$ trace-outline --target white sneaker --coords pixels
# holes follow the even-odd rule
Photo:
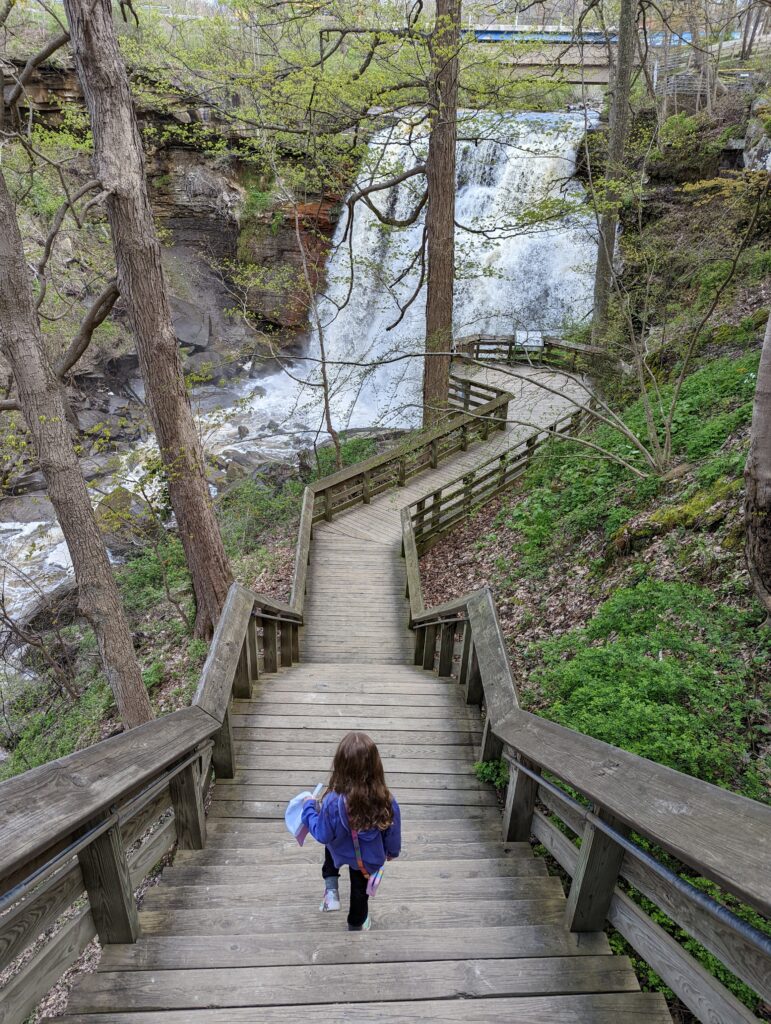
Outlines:
[[[339,896],[339,891],[336,889],[326,889],[325,891],[323,900],[319,908],[320,911],[327,912],[339,911],[341,907]]]

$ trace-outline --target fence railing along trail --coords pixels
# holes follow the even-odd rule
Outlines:
[[[566,921],[573,932],[596,931],[610,924],[704,1024],[748,1024],[757,1018],[649,914],[635,893],[640,894],[763,999],[771,1003],[771,936],[730,910],[720,898],[726,893],[768,919],[771,914],[771,807],[683,774],[522,710],[492,594],[488,587],[426,610],[420,578],[419,555],[471,509],[500,491],[495,459],[402,510],[402,544],[415,645],[414,663],[443,677],[456,677],[469,705],[479,706],[485,722],[479,760],[505,759],[510,767],[502,830],[503,841],[538,840],[571,878]],[[512,480],[521,475],[543,436],[536,434],[511,451]],[[708,882],[718,885],[718,899],[704,891]]]

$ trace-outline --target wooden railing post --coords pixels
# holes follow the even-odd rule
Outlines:
[[[458,677],[459,685],[467,686],[472,650],[472,638],[471,629],[467,620],[463,625],[462,643]]]
[[[503,748],[502,742],[494,733],[489,714],[486,716],[480,748],[479,761],[489,761],[501,759]]]
[[[406,459],[403,455],[399,460],[398,469],[397,486],[404,487],[406,483]]]
[[[538,786],[537,781],[517,769],[517,763],[509,761],[510,774],[507,789],[503,819],[502,842],[527,842],[530,837]],[[521,763],[535,770],[535,766],[523,759]]]
[[[455,622],[442,624],[438,670],[439,677],[447,677],[451,676],[454,653],[456,631],[457,625]]]
[[[441,510],[442,489],[441,488],[432,493],[432,503],[430,508],[429,531],[434,532],[437,528]]]
[[[364,504],[370,504],[371,500],[370,487],[371,475],[369,471],[363,473],[362,484],[362,500]]]
[[[460,446],[462,451],[466,451],[468,448],[468,427],[467,423],[462,423],[460,429]]]
[[[290,623],[286,621],[281,621],[280,626],[280,662],[282,667],[292,667],[292,640]]]
[[[248,674],[251,682],[256,682],[259,678],[259,667],[256,618],[252,615],[247,626],[246,641],[248,660]]]
[[[428,624],[423,630],[425,638],[424,640],[423,659],[422,665],[425,670],[433,670],[435,658],[436,639],[438,626],[434,624]]]
[[[298,623],[293,623],[290,627],[291,631],[292,657],[293,662],[299,662],[300,658],[299,630],[300,628]]]
[[[235,758],[234,742],[229,709],[225,713],[220,729],[214,735],[214,744],[212,752],[212,762],[216,777],[223,779],[230,779],[234,778]]]
[[[438,464],[438,441],[435,437],[430,444],[430,464],[431,468],[437,468]]]
[[[499,420],[498,429],[503,432],[506,431],[508,419],[508,402],[502,405],[497,415]]]
[[[263,618],[263,646],[264,668],[266,673],[273,673],[278,671],[278,653],[277,624],[275,620]]]
[[[592,823],[586,822],[582,842],[566,906],[566,922],[569,929],[576,932],[590,932],[599,931],[603,928],[614,892],[624,854],[623,849],[610,837],[598,829]],[[595,813],[617,829],[618,823],[611,817],[602,813],[599,807],[595,807]]]
[[[332,506],[332,501],[330,491],[331,490],[327,489],[324,492],[324,517],[327,522],[331,522],[333,517]]]
[[[480,670],[476,650],[472,642],[469,665],[465,685],[465,694],[466,704],[471,705],[481,706],[484,697],[484,693]],[[471,628],[467,625],[467,632],[471,634]]]
[[[414,664],[419,666],[423,665],[426,636],[426,628],[418,625],[415,629],[415,645]]]
[[[139,920],[120,828],[117,822],[78,853],[78,857],[94,923],[101,942],[105,944],[136,942],[139,934]]]
[[[206,823],[199,777],[198,761],[194,761],[170,780],[169,787],[172,803],[174,808],[178,847],[183,850],[198,850],[204,848],[206,839]]]
[[[473,495],[474,473],[473,472],[463,476],[464,492],[464,507],[467,513],[470,513],[472,506]]]
[[[251,685],[249,661],[248,648],[248,640],[245,639],[242,647],[233,682],[233,696],[238,699],[251,699]]]

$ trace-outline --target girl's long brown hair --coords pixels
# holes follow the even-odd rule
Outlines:
[[[386,829],[393,823],[393,812],[391,795],[385,781],[384,770],[377,746],[369,736],[360,732],[350,732],[341,740],[334,757],[328,789],[345,796],[348,816],[351,827],[359,831],[371,828]]]

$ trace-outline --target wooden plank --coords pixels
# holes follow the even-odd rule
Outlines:
[[[176,843],[176,823],[173,817],[168,817],[157,829],[138,849],[132,852],[128,859],[131,884],[136,888],[139,884]]]
[[[232,884],[205,883],[200,885],[177,884],[154,887],[147,891],[143,906],[145,910],[171,909],[184,910],[193,907],[202,910],[253,910],[267,903],[275,905],[279,902],[288,912],[293,908],[301,909],[315,903],[321,887],[318,878],[274,878],[263,884],[257,882]],[[424,903],[454,899],[473,899],[479,903],[546,899],[563,896],[560,879],[550,876],[506,876],[469,879],[436,879],[401,877],[394,865],[388,865],[379,895],[386,901],[389,886],[393,888],[400,902],[418,900]]]
[[[78,857],[94,923],[102,943],[135,941],[139,932],[137,913],[125,850],[117,825],[96,837],[89,845],[79,852]]]
[[[499,847],[498,856],[489,856],[476,862],[473,858],[442,860],[438,858],[418,860],[401,856],[394,862],[390,862],[387,870],[389,885],[398,885],[404,878],[415,882],[422,880],[428,881],[512,877],[544,877],[547,873],[543,858],[501,855]],[[196,862],[184,864],[175,859],[174,865],[165,869],[163,879],[164,885],[198,885],[271,884],[283,874],[281,862],[260,860],[259,874],[255,875],[253,855],[250,864],[232,864],[227,856],[221,853],[219,864],[201,865]],[[292,858],[292,875],[304,883],[310,880],[317,886],[320,875],[321,851],[313,845],[302,861],[297,857]]]
[[[446,711],[440,715],[424,716],[419,709],[409,709],[403,714],[397,709],[387,708],[381,715],[373,715],[368,707],[359,709],[355,707],[342,709],[345,713],[328,713],[323,707],[317,710],[307,709],[304,714],[275,714],[276,708],[259,709],[259,713],[247,715],[232,714],[232,723],[236,736],[240,735],[241,730],[275,730],[277,737],[289,730],[296,730],[299,737],[306,732],[312,732],[322,738],[327,730],[339,731],[357,729],[377,731],[381,735],[393,732],[416,732],[429,735],[433,733],[473,733],[472,742],[477,739],[481,729],[480,717],[461,706],[456,712]]]
[[[32,1012],[43,997],[80,955],[97,933],[89,908],[85,908],[64,924],[38,955],[29,961],[8,983],[2,990],[0,1001],[0,1024],[21,1024]]]
[[[450,677],[452,671],[455,643],[456,631],[457,627],[455,623],[445,623],[441,628],[439,658],[438,663],[437,674],[441,677]]]
[[[221,779],[228,779],[233,777],[235,771],[236,755],[230,714],[229,710],[226,710],[220,729],[213,736],[214,743],[212,751],[212,763],[216,778]]]
[[[286,801],[218,801],[213,811],[220,818],[283,819],[286,808]],[[433,801],[430,794],[426,794],[424,802],[413,804],[423,819],[432,820],[446,817],[449,808]],[[484,818],[500,823],[500,811],[495,807],[470,806],[461,808],[469,819]]]
[[[16,870],[28,872],[35,857],[42,855],[86,824],[156,777],[164,768],[194,748],[215,731],[217,723],[199,707],[191,707],[174,713],[8,780],[0,784],[3,838],[0,848],[0,877],[8,886]]]
[[[418,930],[403,933],[374,933],[365,946],[341,935],[329,934],[317,937],[300,935],[240,936],[225,944],[214,941],[208,936],[149,936],[132,945],[112,945],[103,950],[99,971],[170,970],[264,966],[291,966],[350,963],[409,962],[462,959],[472,953],[475,959],[602,955],[610,952],[605,935],[577,937],[554,925],[532,925],[519,927]]]
[[[205,846],[206,836],[206,822],[203,805],[203,799],[200,784],[200,774],[197,762],[193,762],[171,779],[169,785],[176,823],[177,840],[180,849],[199,850]]]
[[[276,836],[255,846],[250,845],[251,836],[228,837],[219,833],[215,842],[209,842],[205,851],[179,851],[175,857],[174,865],[227,870],[228,866],[254,868],[256,859],[265,864],[285,864],[289,858],[296,862],[300,855],[295,841],[289,837]],[[540,862],[533,859],[530,844],[509,844],[505,846],[480,834],[477,842],[466,838],[454,841],[450,839],[432,841],[427,837],[422,843],[412,837],[398,859],[405,870],[425,865],[430,868],[433,862],[478,861],[481,866],[488,860],[498,861],[503,856],[530,864]],[[298,865],[298,870],[305,867],[306,860],[311,857],[314,870],[318,870],[320,851],[315,847],[309,847],[306,859]]]
[[[232,695],[240,699],[249,699],[251,696],[251,679],[249,661],[247,638],[245,633],[233,680]],[[253,620],[253,616],[250,615],[247,624],[247,632]]]
[[[468,790],[478,792],[489,792],[489,784],[478,781],[470,765],[464,769],[453,762],[458,768],[457,772],[447,773],[387,771],[387,782],[390,788],[398,794],[401,788],[410,789],[425,787],[434,791],[459,790]],[[317,771],[295,771],[288,769],[257,769],[247,768],[239,769],[233,782],[240,784],[270,786],[276,785],[289,787],[296,793],[309,786],[315,780],[328,774],[329,764],[324,762]],[[223,789],[231,786],[231,782],[226,780],[221,783]]]
[[[293,660],[292,626],[285,622],[280,623],[280,661],[281,667],[287,668],[291,667]]]
[[[633,830],[658,843],[671,854],[766,914],[771,913],[771,860],[767,855],[767,841],[771,831],[771,807],[764,805],[517,709],[496,729],[503,740],[530,759],[567,782]]]
[[[319,739],[315,741],[310,737],[298,740],[296,744],[282,740],[254,742],[247,738],[236,741],[237,764],[247,764],[242,758],[249,758],[249,764],[267,763],[268,759],[282,758],[295,759],[307,756],[328,758],[328,769],[331,765],[331,759],[338,747],[335,739]],[[457,760],[467,767],[477,759],[475,745],[465,744],[424,745],[416,741],[412,743],[393,742],[389,741],[378,742],[381,757],[391,763],[399,760],[410,761],[422,760],[447,762]]]
[[[273,725],[254,727],[234,728],[235,741],[250,741],[256,743],[289,744],[294,734],[300,743],[307,737],[320,745],[328,741],[335,747],[345,733],[352,730],[365,730],[377,744],[389,745],[426,744],[436,748],[446,745],[475,747],[479,742],[480,730],[469,726],[465,728],[460,722],[455,729],[451,727],[427,729],[413,728],[411,722],[405,720],[402,727],[392,727],[391,720],[373,720],[350,718],[341,718],[314,729],[311,725],[291,727],[288,722],[284,728]],[[466,751],[465,756],[471,756],[472,751]]]
[[[192,703],[221,722],[230,699],[233,683],[255,598],[251,592],[237,583],[232,583],[215,630],[214,635]]]
[[[414,1024],[415,1019],[462,1024],[582,1024],[672,1024],[662,995],[650,993],[629,992],[620,994],[583,994],[579,995],[422,1001],[417,1005],[407,1002],[314,1005],[309,1014],[319,1024]],[[229,1008],[225,1010],[186,1010],[182,1011],[90,1014],[50,1018],[58,1024],[296,1024],[297,1010],[291,1007],[268,1008]]]
[[[307,583],[307,576],[312,536],[313,508],[315,495],[311,488],[306,487],[304,492],[297,538],[292,588],[290,602],[291,607],[301,614],[303,610]]]
[[[583,832],[581,846],[568,897],[566,912],[566,925],[572,932],[593,932],[603,929],[619,873],[624,852],[613,839],[602,832],[591,823],[587,823]],[[601,815],[612,826],[618,828],[618,823],[608,816]]]
[[[495,927],[532,924],[562,924],[565,902],[564,897],[548,899],[511,901],[503,906],[494,900],[413,900],[383,899],[377,906],[377,931],[404,931],[429,928]],[[318,902],[294,910],[268,905],[247,909],[231,908],[224,912],[193,908],[182,910],[140,911],[142,934],[209,935],[230,936],[248,934],[272,934],[290,931],[303,934],[328,933],[330,924],[326,915],[320,915],[317,910]]]
[[[519,702],[496,609],[489,588],[471,597],[466,604],[474,642],[475,651],[483,684],[487,711],[494,732],[498,732],[497,726],[512,709],[518,707]]]
[[[506,802],[504,811],[502,837],[505,842],[527,841],[531,833],[532,821],[538,787],[537,783],[522,772],[517,771],[517,767],[514,763],[510,768],[509,781],[506,794]]]
[[[45,881],[25,900],[17,904],[0,919],[0,973],[43,932],[50,928],[59,916],[83,893],[85,888],[79,865],[74,858],[62,870]]]
[[[488,806],[497,808],[498,804],[496,796],[490,787],[486,789],[432,789],[428,786],[417,788],[402,787],[397,790],[394,785],[394,793],[401,806],[408,806],[414,804],[432,803],[438,805],[461,808],[467,806]],[[254,785],[246,783],[231,783],[215,787],[213,799],[217,806],[212,813],[218,813],[220,803],[232,800],[281,801],[287,803],[298,791],[295,785]]]
[[[274,673],[278,671],[279,664],[278,641],[277,625],[276,620],[262,619],[263,637],[263,647],[264,667],[265,673]]]
[[[269,968],[203,969],[196,971],[164,971],[162,985],[155,984],[144,972],[102,972],[84,976],[69,998],[72,1012],[109,1010],[117,1004],[126,1009],[197,1009],[204,999],[207,1007],[265,1006],[286,1004],[288,991],[295,1005],[390,998],[395,999],[469,998],[499,995],[538,995],[553,992],[635,991],[640,988],[626,957],[604,956],[442,961],[425,961],[418,972],[412,964],[382,962],[375,973],[365,964],[354,964]]]
[[[617,889],[611,901],[608,920],[699,1019],[722,1024],[749,1024],[756,1020],[753,1014],[734,997],[675,941],[622,892]],[[534,833],[570,875],[574,873],[578,859],[578,850],[539,810],[534,817]]]

